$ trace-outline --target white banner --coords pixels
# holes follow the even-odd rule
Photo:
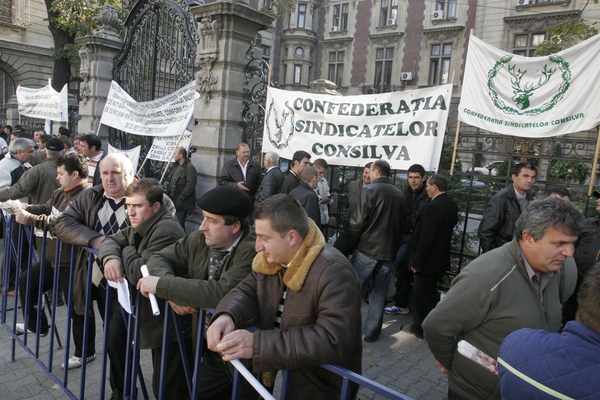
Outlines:
[[[18,111],[21,116],[24,116],[61,122],[68,121],[68,92],[67,85],[64,85],[60,93],[50,87],[50,81],[48,85],[40,89],[34,89],[23,87],[19,85],[16,91],[18,106]]]
[[[133,166],[133,172],[137,171],[141,146],[137,146],[133,149],[127,150],[118,149],[109,144],[108,147],[108,154],[114,153],[118,153],[123,155],[129,158]]]
[[[194,100],[200,96],[195,90],[195,82],[191,82],[180,89],[160,99],[144,102],[137,102],[122,89],[116,82],[112,81],[111,85],[100,123],[133,134],[145,136],[165,136],[178,135],[185,129],[193,111]]]
[[[419,163],[428,171],[437,171],[442,150],[452,90],[452,84],[417,90],[345,97],[282,90],[269,88],[266,106],[266,115],[263,142],[263,152],[274,151],[284,158],[291,159],[295,151],[304,150],[312,155],[312,160],[322,158],[332,165],[361,166],[368,162],[383,159],[389,162],[393,169],[408,169],[411,164]]]
[[[492,132],[521,137],[550,137],[594,128],[600,121],[600,108],[597,103],[600,98],[600,69],[597,62],[600,57],[600,34],[556,54],[543,57],[525,57],[511,54],[496,48],[471,35],[465,69],[459,112],[459,120]]]
[[[179,136],[157,137],[153,139],[153,143],[148,153],[147,158],[163,162],[168,162],[170,161],[176,147],[183,147],[188,150],[189,148],[192,136],[192,132],[187,129],[178,145]]]

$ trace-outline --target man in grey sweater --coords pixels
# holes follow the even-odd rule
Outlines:
[[[495,359],[501,343],[507,335],[521,328],[543,329],[549,332],[558,332],[561,322],[561,308],[574,289],[577,273],[573,257],[573,244],[581,234],[584,216],[570,202],[557,198],[546,198],[531,203],[521,215],[516,225],[515,239],[501,247],[485,253],[469,264],[454,280],[446,296],[427,317],[423,324],[425,339],[442,372],[449,375],[449,390],[448,399],[501,399],[498,377],[471,360],[458,353],[457,343],[463,339]]]

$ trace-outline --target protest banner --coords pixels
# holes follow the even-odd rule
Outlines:
[[[174,150],[178,147],[183,147],[188,150],[191,142],[192,132],[187,130],[186,130],[180,141],[178,136],[167,136],[154,138],[152,145],[148,153],[147,158],[153,160],[164,162],[169,162],[173,156]]]
[[[118,153],[124,155],[128,158],[129,158],[133,166],[133,170],[134,172],[137,168],[139,162],[139,158],[141,147],[139,145],[132,149],[126,150],[118,149],[109,144],[108,147],[108,154],[114,153]]]
[[[443,85],[424,89],[368,95],[342,97],[302,92],[286,91],[272,88],[268,88],[265,125],[263,137],[263,152],[274,151],[284,158],[291,159],[295,151],[304,150],[311,154],[313,159],[322,158],[332,165],[361,166],[370,161],[381,159],[388,161],[393,169],[406,169],[414,163],[420,163],[427,171],[436,171],[441,157],[452,90],[452,85]]]
[[[595,36],[568,49],[546,57],[525,57],[511,54],[494,47],[471,34],[469,44],[459,109],[459,120],[474,126],[496,133],[514,136],[531,138],[556,136],[594,128],[600,121],[600,110],[595,101],[600,98],[600,85],[596,84],[600,79],[600,70],[596,62],[600,56],[600,35]]]
[[[60,93],[52,88],[49,81],[48,85],[39,89],[26,88],[19,85],[16,91],[18,106],[18,111],[20,116],[24,116],[61,122],[68,121],[68,92],[67,85],[64,85]]]
[[[116,82],[112,81],[100,123],[128,133],[146,136],[166,136],[179,135],[186,127],[193,112],[194,100],[200,96],[195,90],[195,83],[191,82],[178,90],[159,99],[145,102],[137,102],[119,86]]]

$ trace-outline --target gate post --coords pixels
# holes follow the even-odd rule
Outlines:
[[[76,39],[76,44],[80,46],[79,55],[81,59],[80,76],[82,80],[80,86],[81,99],[79,105],[79,114],[81,118],[78,124],[78,132],[84,134],[92,131],[108,142],[108,127],[102,126],[99,132],[100,121],[112,80],[113,62],[114,58],[121,49],[123,42],[118,36],[116,30],[122,23],[118,18],[116,11],[111,5],[105,5],[103,11],[94,18],[99,27],[90,35]]]
[[[193,129],[192,144],[198,150],[192,156],[192,160],[199,173],[197,190],[200,194],[216,186],[216,179],[225,160],[235,156],[235,149],[238,143],[243,140],[242,114],[246,97],[243,84],[245,78],[244,69],[247,63],[246,52],[251,42],[260,30],[268,28],[274,18],[254,9],[241,1],[217,1],[217,2],[190,8],[198,27],[199,42],[195,61],[200,70],[196,73],[196,89],[201,97],[195,101],[194,116],[198,123]]]

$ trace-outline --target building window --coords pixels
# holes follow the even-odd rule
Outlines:
[[[436,3],[435,10],[438,11],[443,11],[444,15],[444,19],[447,19],[456,18],[456,14],[457,0],[437,0]]]
[[[391,84],[393,62],[394,52],[394,48],[377,48],[376,51],[374,86],[378,87],[378,92],[386,92]]]
[[[546,39],[546,33],[530,33],[528,34],[516,34],[514,42],[513,53],[517,55],[532,57],[538,45]]]
[[[262,53],[262,59],[268,63],[270,62],[271,52],[271,46],[261,45]]]
[[[301,84],[302,66],[303,65],[296,65],[298,64],[294,65],[294,74],[293,83],[296,84]]]
[[[433,44],[431,48],[429,79],[429,85],[437,85],[449,83],[449,78],[452,48],[452,44]]]
[[[298,14],[297,27],[300,28],[305,28],[306,26],[306,20],[307,4],[305,3],[302,3],[298,4]]]
[[[6,116],[6,111],[4,107],[11,97],[11,96],[15,94],[15,85],[13,80],[10,75],[6,72],[0,68],[0,109],[4,114],[0,116],[0,125],[5,120]]]
[[[2,7],[0,7],[0,21],[5,22],[9,22],[9,24],[12,20],[12,16],[13,2],[12,0],[3,0],[2,2],[1,0]]]
[[[337,30],[346,31],[348,26],[348,17],[349,3],[344,3],[342,4],[334,5],[333,10],[333,22],[332,26],[337,28]]]
[[[340,51],[338,52],[330,52],[329,57],[328,80],[332,81],[338,86],[342,86],[343,71],[343,67],[345,55],[345,51]]]
[[[397,24],[398,10],[398,0],[381,0],[381,5],[379,26],[393,25]]]
[[[262,5],[263,3],[263,7],[268,9],[271,10],[273,9],[273,0],[263,0]]]

